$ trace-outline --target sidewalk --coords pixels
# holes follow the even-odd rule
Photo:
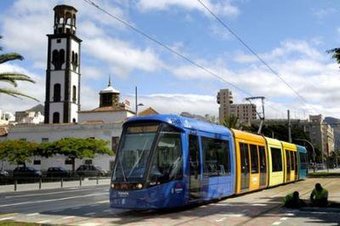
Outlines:
[[[110,178],[101,179],[95,180],[97,179],[90,180],[87,178],[83,179],[85,180],[79,181],[81,180],[69,181],[63,181],[63,183],[59,182],[45,182],[41,183],[41,187],[39,189],[39,182],[34,183],[22,184],[17,184],[16,192],[17,191],[22,191],[43,190],[48,189],[69,188],[73,188],[91,186],[101,185],[105,185],[109,186],[110,182]],[[15,192],[15,185],[11,184],[12,185],[1,185],[0,188],[0,193]]]

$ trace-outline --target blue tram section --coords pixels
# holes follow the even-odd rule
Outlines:
[[[308,171],[308,160],[307,151],[305,147],[304,146],[296,145],[297,146],[298,158],[298,178],[301,179],[305,179],[307,177]]]
[[[228,128],[190,118],[173,115],[152,115],[154,116],[135,117],[128,120],[123,126],[123,130],[113,170],[110,194],[110,204],[112,208],[145,209],[172,208],[229,196],[235,193],[235,164],[232,132]]]

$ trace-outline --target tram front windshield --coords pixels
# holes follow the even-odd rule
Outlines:
[[[125,128],[117,155],[116,162],[112,178],[112,182],[143,182],[147,176],[151,186],[153,185],[175,179],[179,179],[182,175],[182,156],[180,132],[174,128],[164,124],[154,123],[150,124],[139,124],[130,124]]]

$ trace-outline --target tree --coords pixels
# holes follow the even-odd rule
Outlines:
[[[113,155],[112,150],[107,147],[108,142],[104,140],[100,139],[82,138],[64,138],[54,142],[41,144],[37,150],[35,154],[46,157],[50,157],[56,154],[61,154],[67,156],[71,160],[72,164],[72,171],[76,170],[75,169],[75,159],[90,158],[94,158],[96,154],[104,154]]]
[[[238,117],[234,115],[230,115],[229,117],[226,117],[222,123],[222,125],[223,125],[231,129],[231,128],[236,129],[241,129],[243,124],[239,123],[239,121]]]
[[[33,83],[35,83],[35,81],[33,80],[28,76],[24,74],[20,73],[3,72],[1,73],[0,74],[0,82],[6,82],[16,87],[18,86],[17,81],[25,81]],[[38,101],[36,98],[32,97],[21,92],[15,89],[7,88],[0,87],[0,94],[4,94],[12,96],[17,98],[24,97],[32,99]],[[4,63],[8,61],[17,60],[23,60],[24,58],[20,54],[11,52],[13,53],[10,53],[0,54],[0,64]],[[0,51],[2,51],[2,49],[0,46]],[[0,39],[2,39],[2,36],[0,36]]]
[[[37,149],[38,145],[37,143],[21,140],[8,140],[0,142],[0,159],[4,161],[5,160],[6,160],[14,164],[25,164],[30,158],[30,157],[34,156],[35,150]]]
[[[328,54],[332,54],[332,58],[336,60],[339,65],[340,65],[340,48],[333,48],[335,49],[331,49],[326,51]]]

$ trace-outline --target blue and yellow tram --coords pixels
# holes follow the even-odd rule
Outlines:
[[[112,208],[145,209],[172,208],[226,197],[236,194],[265,188],[267,187],[297,180],[306,176],[302,166],[307,159],[305,155],[305,150],[302,146],[286,143],[245,132],[236,130],[231,130],[225,127],[190,118],[173,115],[151,115],[153,116],[135,117],[131,118],[124,123],[121,137],[113,171],[110,192],[110,204]]]

